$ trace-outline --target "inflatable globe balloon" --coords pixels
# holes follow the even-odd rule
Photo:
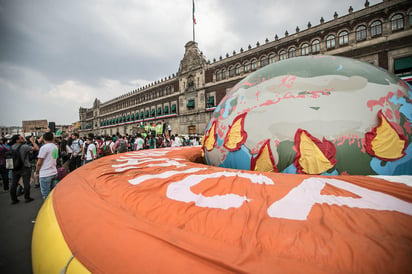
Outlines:
[[[409,85],[387,71],[367,63],[348,58],[332,56],[306,56],[280,61],[265,67],[251,74],[239,83],[224,97],[216,108],[206,129],[202,146],[205,162],[210,165],[236,169],[301,174],[337,175],[341,174],[360,175],[403,175],[412,174],[412,100],[412,91]]]

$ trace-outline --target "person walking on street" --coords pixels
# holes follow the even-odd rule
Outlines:
[[[19,202],[17,198],[17,188],[19,179],[22,178],[24,187],[24,197],[26,203],[33,201],[34,199],[30,197],[30,188],[31,168],[31,164],[29,154],[32,151],[36,151],[40,149],[35,141],[33,136],[30,137],[31,146],[25,143],[26,139],[22,136],[18,135],[13,135],[11,142],[12,144],[11,149],[14,150],[19,151],[21,159],[23,163],[22,167],[18,169],[14,169],[12,172],[12,184],[10,190],[10,194],[13,205]]]
[[[83,143],[79,138],[79,134],[77,133],[73,133],[72,136],[72,146],[71,144],[72,153],[69,165],[70,172],[81,166],[81,161],[82,147]]]
[[[87,146],[85,154],[86,154],[85,160],[85,164],[86,164],[96,159],[97,157],[96,145],[93,142],[93,138],[91,137],[87,137]]]
[[[138,133],[134,143],[135,147],[134,149],[135,151],[142,150],[144,147],[144,140],[142,138],[140,133]]]
[[[106,156],[114,154],[114,144],[110,136],[107,135],[105,138],[105,142],[103,144],[103,156]]]
[[[9,149],[10,148],[6,146],[5,138],[1,138],[0,141],[0,174],[2,178],[3,186],[3,190],[4,192],[8,192],[9,190],[9,182],[8,171],[6,168],[5,158],[5,154]]]
[[[54,143],[54,137],[52,132],[45,132],[43,138],[45,143],[40,149],[38,156],[38,160],[36,166],[35,174],[34,175],[39,177],[40,187],[43,199],[46,199],[49,194],[54,187],[54,183],[57,178],[57,172],[56,163],[58,156],[58,147]]]
[[[127,152],[127,139],[123,136],[120,135],[118,140],[115,143],[114,148],[117,153],[122,153]]]
[[[101,136],[96,136],[95,144],[96,146],[97,151],[96,158],[96,159],[103,156],[103,153],[104,141],[103,141]]]

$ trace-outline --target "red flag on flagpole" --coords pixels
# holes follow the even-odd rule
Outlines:
[[[196,21],[194,13],[195,13],[195,5],[194,0],[192,0],[193,6],[192,19],[193,17],[193,24],[196,24]]]

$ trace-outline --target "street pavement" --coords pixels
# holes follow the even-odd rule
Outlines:
[[[31,243],[34,224],[31,222],[35,220],[43,201],[41,195],[40,188],[31,187],[31,197],[36,200],[25,204],[23,195],[19,197],[20,202],[11,206],[11,200],[9,192],[4,193],[2,183],[0,180],[0,208],[1,212],[0,233],[0,273],[9,274],[28,274],[32,273],[31,254]],[[50,258],[53,258],[52,254],[50,254]]]

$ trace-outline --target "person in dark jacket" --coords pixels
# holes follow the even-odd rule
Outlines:
[[[6,140],[5,138],[3,139],[4,138],[0,139],[0,174],[2,177],[3,186],[3,190],[4,192],[8,192],[9,190],[9,182],[8,171],[6,168],[5,158],[5,154],[9,149],[8,145],[7,147],[6,144]]]
[[[34,137],[32,135],[29,140],[33,146],[26,144],[26,140],[23,136],[19,135],[14,135],[11,140],[11,149],[17,150],[21,146],[20,150],[20,155],[23,160],[24,164],[20,169],[12,171],[12,179],[13,177],[12,184],[10,190],[10,194],[12,202],[10,203],[15,204],[19,202],[17,198],[17,188],[19,179],[22,178],[24,187],[24,197],[26,203],[30,202],[34,200],[30,195],[30,189],[31,167],[32,169],[29,154],[32,151],[38,151],[39,147],[35,141]]]

